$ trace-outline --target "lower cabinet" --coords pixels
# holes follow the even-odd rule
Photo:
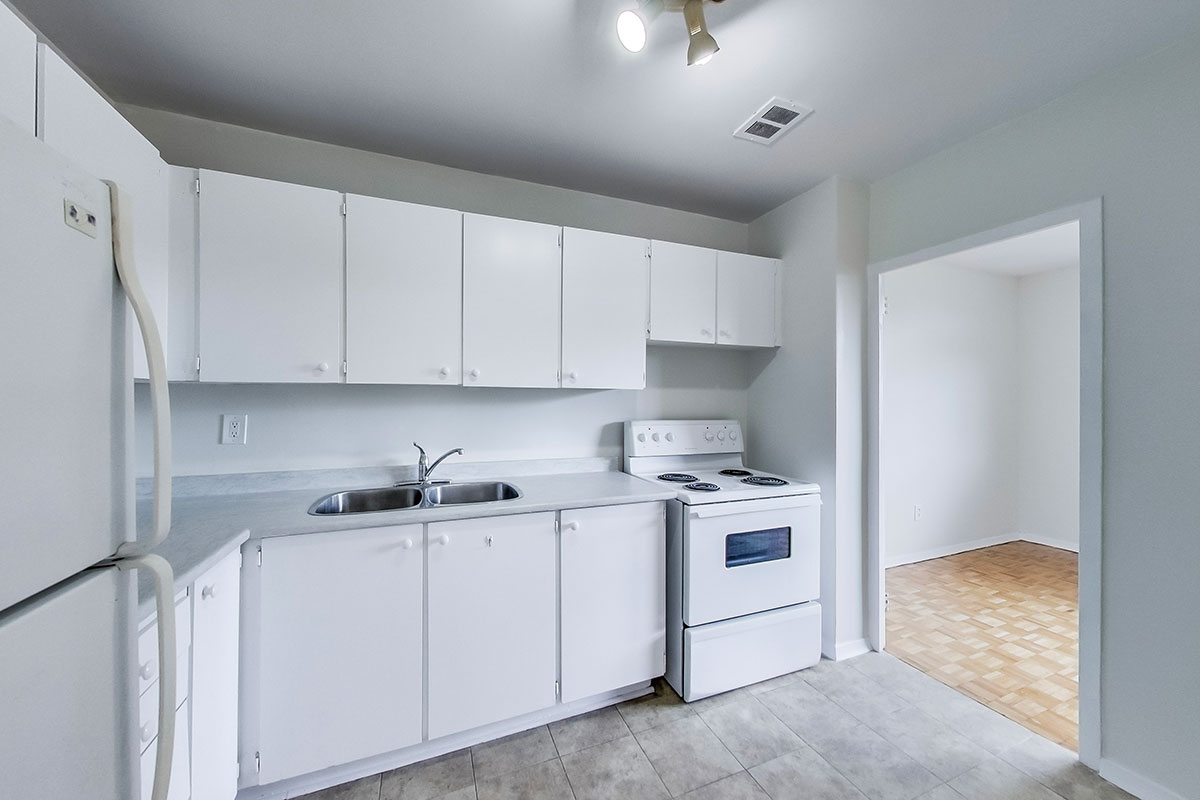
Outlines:
[[[664,674],[666,645],[666,565],[664,508],[660,502],[561,511],[561,700],[565,703],[644,681]]]
[[[422,741],[422,525],[410,525],[264,539],[261,543],[258,713],[259,721],[259,782],[265,784],[408,746]]]
[[[232,800],[237,793],[238,767],[237,763],[239,631],[241,552],[235,551],[214,566],[193,585],[192,657],[191,800]]]
[[[432,739],[552,706],[556,703],[556,541],[554,513],[539,513],[429,524],[428,611],[428,737]]]

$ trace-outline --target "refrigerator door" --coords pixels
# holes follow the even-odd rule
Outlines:
[[[0,252],[5,274],[5,310],[0,316],[0,338],[7,346],[6,379],[0,383],[0,439],[5,443],[0,460],[0,517],[6,521],[0,543],[0,609],[4,609],[115,553],[132,535],[132,490],[128,431],[131,417],[128,324],[125,299],[114,270],[108,186],[78,169],[31,135],[0,117]]]
[[[0,769],[3,775],[2,796],[16,798],[91,798],[95,800],[126,800],[137,796],[138,781],[134,710],[136,697],[132,614],[133,576],[109,568],[87,571],[0,615],[0,674],[4,681],[3,722],[0,726]]]

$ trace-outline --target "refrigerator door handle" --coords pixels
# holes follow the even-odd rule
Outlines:
[[[117,549],[117,556],[134,556],[151,551],[166,538],[171,526],[171,420],[164,351],[160,334],[151,308],[138,277],[132,253],[133,237],[129,197],[115,182],[105,180],[110,192],[114,262],[121,283],[134,311],[145,346],[148,367],[153,423],[153,531],[148,541],[126,542]]]
[[[156,760],[151,800],[166,800],[171,777],[171,767],[174,748],[176,710],[176,634],[174,604],[174,578],[172,568],[166,560],[154,553],[119,559],[112,563],[120,570],[147,569],[153,574],[155,585],[158,643],[159,681],[158,727]]]

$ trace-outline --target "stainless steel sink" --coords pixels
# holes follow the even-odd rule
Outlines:
[[[517,486],[504,482],[480,482],[474,483],[435,485],[425,489],[426,501],[429,506],[436,506],[483,503],[516,499],[522,496]]]
[[[312,515],[328,515],[351,514],[466,504],[486,503],[516,499],[523,495],[515,485],[504,482],[478,482],[458,484],[443,484],[428,486],[405,486],[345,491],[327,495],[316,501],[307,512]]]
[[[424,493],[420,487],[386,487],[380,488],[339,492],[322,497],[309,508],[309,515],[345,514],[386,511],[413,508],[422,505]]]

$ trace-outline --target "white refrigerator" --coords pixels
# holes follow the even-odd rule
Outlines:
[[[174,626],[172,574],[165,561],[149,552],[167,535],[170,521],[170,424],[161,342],[126,252],[133,233],[122,190],[80,170],[32,135],[0,116],[0,271],[3,296],[0,337],[8,354],[0,383],[0,796],[7,798],[134,800],[139,797],[165,798],[174,734]],[[134,569],[151,569],[157,581],[159,618],[159,753],[153,787],[140,787]],[[132,467],[132,389],[130,336],[140,330],[151,362],[151,401],[155,408],[155,512],[152,530],[136,532]]]

